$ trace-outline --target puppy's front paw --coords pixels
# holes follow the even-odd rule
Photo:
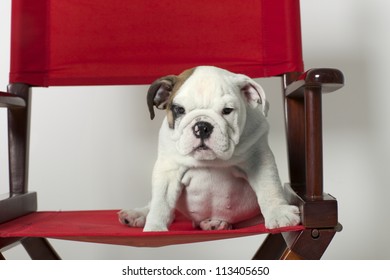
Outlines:
[[[274,207],[268,214],[266,218],[265,216],[265,224],[266,228],[271,229],[277,228],[279,227],[294,226],[299,224],[300,223],[299,208],[295,206],[291,205],[281,205],[277,207]]]
[[[121,210],[118,214],[119,221],[123,224],[128,226],[131,227],[144,227],[146,220],[146,215],[142,211],[132,210]]]

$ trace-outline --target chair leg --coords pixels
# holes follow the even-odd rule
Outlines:
[[[24,247],[29,255],[33,260],[60,260],[60,257],[47,240],[48,239],[42,238],[26,238],[21,241],[21,242]]]
[[[8,92],[20,97],[24,99],[26,103],[26,108],[20,109],[8,109],[8,126],[9,148],[9,163],[10,185],[10,194],[23,194],[27,192],[28,170],[28,145],[29,137],[30,91],[30,87],[25,84],[10,84],[8,87]]]
[[[275,260],[280,259],[283,255],[287,248],[287,246],[282,234],[268,234],[268,235],[259,249],[253,257],[252,259],[255,260]]]
[[[4,256],[0,253],[0,260],[5,260]]]
[[[302,259],[315,260],[320,259],[326,250],[328,246],[332,240],[336,232],[341,230],[341,226],[339,227],[324,229],[308,229],[303,231],[297,232],[293,232],[283,233],[283,236],[286,242],[288,249],[283,253],[282,259]]]
[[[277,259],[288,260],[306,259],[311,260],[320,259],[332,240],[336,232],[341,231],[341,225],[336,226],[338,227],[326,229],[309,229],[297,232],[289,232],[268,236],[253,258],[262,260],[266,259],[273,260]]]

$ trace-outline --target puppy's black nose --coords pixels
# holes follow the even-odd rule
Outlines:
[[[212,132],[214,127],[208,122],[204,122],[200,121],[201,122],[197,122],[193,127],[193,132],[196,138],[206,139],[209,138]]]

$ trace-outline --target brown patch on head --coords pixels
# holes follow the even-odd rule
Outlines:
[[[166,76],[158,79],[150,85],[147,95],[147,103],[150,114],[151,119],[153,119],[155,115],[154,111],[154,107],[161,109],[166,109],[167,111],[169,125],[172,129],[174,126],[175,117],[172,111],[172,106],[173,100],[179,90],[186,80],[191,76],[195,69],[195,68],[182,72],[179,76],[173,75]]]
[[[167,117],[168,123],[170,128],[173,129],[174,127],[174,119],[172,110],[168,109],[170,110],[167,110]]]
[[[196,69],[194,68],[187,70],[183,72],[178,76],[177,75],[177,80],[173,88],[172,93],[169,97],[169,98],[166,109],[167,111],[167,117],[169,126],[172,130],[174,127],[174,118],[172,110],[171,110],[174,98],[181,87],[185,82],[193,73]]]

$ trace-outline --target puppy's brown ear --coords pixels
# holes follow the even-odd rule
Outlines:
[[[174,86],[178,79],[176,75],[170,75],[161,78],[152,83],[148,91],[147,96],[147,103],[150,114],[150,118],[153,120],[155,116],[154,110],[154,106],[160,110],[166,109],[169,98],[172,92]]]

